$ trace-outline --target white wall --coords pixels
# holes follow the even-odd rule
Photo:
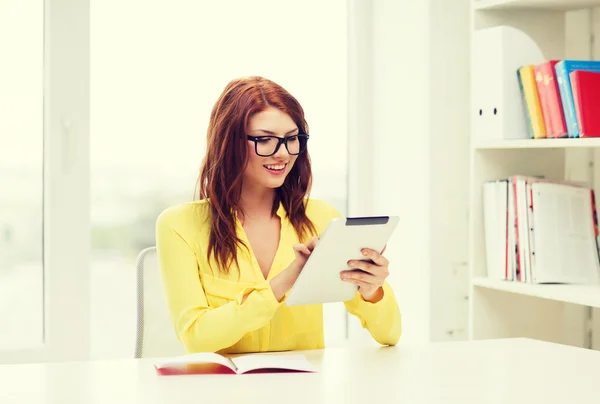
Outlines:
[[[431,288],[430,337],[433,341],[446,340],[462,340],[467,338],[468,306],[468,199],[470,120],[470,0],[432,0],[430,4],[431,41],[430,48],[430,128],[429,180],[430,188],[430,230],[429,251],[431,258],[430,284]]]
[[[390,244],[387,254],[392,264],[390,281],[397,295],[403,314],[403,340],[420,340],[428,338],[429,330],[428,324],[430,307],[429,270],[431,259],[428,249],[429,231],[429,145],[430,65],[429,42],[430,36],[429,1],[412,2],[387,0],[374,1],[373,17],[374,33],[373,60],[374,68],[374,126],[374,213],[398,214],[401,218],[399,230]]]
[[[403,342],[466,338],[467,305],[466,296],[467,215],[468,133],[468,88],[469,0],[449,1],[445,0],[411,1],[375,0],[370,3],[370,11],[363,14],[369,20],[372,35],[371,54],[363,49],[365,57],[372,56],[371,70],[363,68],[364,80],[372,82],[372,98],[364,97],[361,111],[367,115],[364,123],[370,120],[372,130],[364,135],[364,142],[372,135],[372,150],[367,159],[372,165],[371,183],[372,191],[370,204],[359,206],[363,210],[352,214],[388,214],[401,216],[400,226],[385,252],[390,261],[390,282],[396,293],[403,315]],[[367,338],[357,321],[350,322],[350,338]],[[359,7],[369,8],[368,3],[355,0]]]

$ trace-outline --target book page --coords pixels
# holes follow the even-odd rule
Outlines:
[[[314,372],[315,369],[311,363],[307,360],[305,356],[298,354],[255,354],[251,355],[246,355],[234,358],[232,360],[238,370],[239,374],[255,371],[274,371],[281,370],[307,372]]]
[[[219,367],[225,367],[234,372],[237,370],[229,359],[216,353],[208,353],[196,353],[170,358],[163,358],[156,361],[155,365],[157,369],[172,369],[170,370],[186,373],[194,373],[198,372],[203,373],[217,373]]]

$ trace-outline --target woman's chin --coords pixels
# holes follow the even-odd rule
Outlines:
[[[284,184],[285,178],[286,177],[282,177],[280,178],[272,178],[266,179],[263,183],[265,187],[276,189],[274,188],[279,188]]]
[[[271,181],[265,186],[268,188],[276,189],[281,187],[284,183],[284,181]]]

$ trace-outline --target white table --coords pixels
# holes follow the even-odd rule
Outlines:
[[[579,404],[600,402],[600,352],[524,339],[498,340],[410,345],[403,344],[392,348],[344,348],[304,352],[320,371],[313,374],[281,374],[159,376],[155,373],[152,360],[124,360],[0,366],[0,403],[44,403],[48,404],[87,403],[142,403],[146,404],[205,403],[283,404],[296,403],[359,403],[364,404],[387,403],[508,403]]]

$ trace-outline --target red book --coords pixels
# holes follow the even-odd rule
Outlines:
[[[552,137],[556,138],[563,137],[567,137],[568,133],[560,94],[554,67],[559,60],[551,60],[534,67],[534,73],[544,121],[546,128],[548,138]]]
[[[570,75],[573,96],[580,133],[580,137],[600,137],[600,113],[597,112],[600,110],[600,73],[591,71],[575,70]]]

